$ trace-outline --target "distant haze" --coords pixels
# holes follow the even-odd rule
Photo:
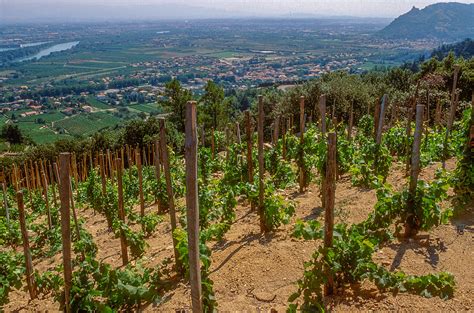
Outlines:
[[[102,21],[125,20],[181,19],[220,18],[265,17],[331,17],[340,16],[393,18],[408,11],[414,6],[421,8],[437,2],[429,0],[293,0],[137,0],[0,0],[0,23],[54,22]],[[454,2],[470,3],[474,2],[460,0]]]

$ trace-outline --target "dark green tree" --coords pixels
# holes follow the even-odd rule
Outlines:
[[[174,123],[179,131],[184,132],[185,110],[187,101],[192,100],[192,95],[191,91],[183,88],[178,80],[174,79],[165,84],[165,91],[164,98],[158,102],[164,107],[167,112],[172,113],[169,120]]]
[[[26,142],[26,139],[17,125],[9,124],[7,124],[2,127],[1,137],[5,140],[11,144],[21,144]]]
[[[218,85],[211,80],[210,79],[205,87],[205,92],[201,99],[204,108],[205,118],[204,117],[205,122],[209,121],[211,122],[205,126],[212,127],[215,129],[217,129],[219,117],[225,110],[224,109],[223,100],[224,102],[224,92],[223,88]]]

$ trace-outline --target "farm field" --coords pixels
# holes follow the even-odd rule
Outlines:
[[[31,116],[21,117],[17,119],[17,124],[21,130],[35,142],[39,144],[51,143],[61,138],[68,138],[71,136],[56,133],[52,126],[56,122],[64,118],[66,116],[58,111],[53,111],[48,113]],[[42,119],[46,123],[42,124],[34,122],[38,119]]]
[[[109,127],[113,127],[121,123],[122,121],[120,118],[116,117],[111,114],[103,112],[97,112],[99,113],[82,114],[61,120],[55,123],[55,127],[59,127],[64,129],[67,133],[71,135],[82,136],[87,136],[92,134],[102,129]]]
[[[41,124],[37,124],[33,122],[23,122],[18,124],[21,130],[26,134],[35,142],[39,144],[43,144],[55,142],[59,139],[64,138],[71,138],[67,135],[58,134],[53,130],[52,130],[50,126]]]
[[[132,109],[141,112],[149,113],[154,112],[163,112],[163,109],[160,107],[155,103],[146,103],[148,104],[143,104],[131,105],[127,107],[130,109]]]
[[[25,122],[35,122],[35,120],[40,119],[44,120],[47,123],[49,123],[57,121],[62,119],[66,116],[64,114],[58,111],[51,111],[51,112],[43,114],[36,115],[23,117],[18,118],[18,122],[20,123]]]
[[[108,104],[102,102],[98,100],[93,96],[88,96],[87,99],[87,104],[95,108],[99,109],[108,110],[106,109],[111,109],[114,107],[107,105]]]
[[[89,97],[86,103],[97,109],[99,112],[85,113],[77,114],[69,117],[58,111],[52,111],[48,113],[41,114],[23,117],[18,117],[15,123],[21,130],[37,144],[41,144],[52,143],[60,139],[65,139],[77,136],[89,136],[96,132],[106,128],[112,128],[118,125],[124,124],[127,120],[122,117],[117,117],[112,114],[116,111],[116,107],[110,106],[97,100],[93,97]],[[142,112],[149,114],[152,112],[160,111],[156,104],[148,104],[132,105],[128,107],[133,113],[138,113]],[[0,123],[4,123],[11,121],[10,116],[0,115]],[[65,133],[57,132],[57,127],[63,129]],[[44,123],[36,123],[38,119],[44,120]],[[21,114],[18,110],[15,114]]]

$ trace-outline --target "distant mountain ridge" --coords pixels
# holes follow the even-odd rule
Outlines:
[[[419,9],[414,7],[408,12],[400,16],[385,28],[378,32],[378,36],[388,39],[437,39],[450,41],[461,40],[467,38],[474,38],[474,4],[467,4],[452,2],[450,3],[439,3],[427,6],[423,9]]]

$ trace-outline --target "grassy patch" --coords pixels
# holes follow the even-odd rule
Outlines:
[[[157,105],[158,104],[152,103],[149,103],[145,104],[133,105],[129,106],[130,109],[134,109],[141,112],[150,113],[155,111],[162,112],[162,108]]]
[[[112,107],[103,102],[102,102],[98,100],[93,96],[88,96],[87,98],[87,102],[89,105],[98,109],[108,109],[112,108]]]
[[[97,112],[99,113],[83,114],[77,115],[57,122],[54,127],[59,127],[65,130],[69,134],[75,136],[88,136],[102,129],[109,127],[114,127],[114,126],[122,123],[121,119],[111,114],[104,112]]]
[[[62,119],[66,116],[65,115],[58,111],[51,111],[51,112],[38,115],[31,116],[21,117],[18,118],[19,123],[26,122],[34,122],[38,119],[42,119],[46,121],[45,122],[49,123],[57,121]]]

